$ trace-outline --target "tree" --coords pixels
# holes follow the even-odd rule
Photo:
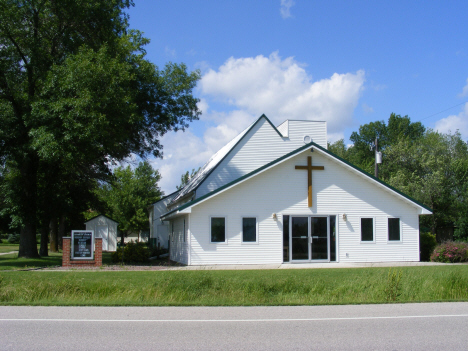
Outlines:
[[[168,131],[185,129],[190,121],[198,119],[200,112],[196,105],[199,100],[192,96],[192,91],[200,75],[198,71],[188,73],[185,65],[169,63],[162,71],[145,59],[144,47],[149,41],[138,31],[129,29],[127,16],[123,10],[133,5],[132,0],[44,0],[40,1],[0,0],[0,125],[0,165],[9,172],[6,178],[9,213],[13,215],[13,222],[22,225],[19,257],[38,257],[35,237],[41,211],[40,204],[46,203],[42,189],[47,189],[47,184],[59,183],[60,187],[53,188],[59,207],[66,202],[73,209],[76,197],[61,194],[71,194],[75,184],[82,181],[86,184],[109,179],[111,165],[133,154],[144,158],[150,154],[161,158],[163,149],[158,139]],[[52,218],[61,218],[62,214],[53,214]],[[51,178],[53,173],[60,178]]]
[[[163,193],[158,186],[158,183],[161,178],[159,172],[153,169],[149,163],[147,161],[139,163],[138,167],[133,170],[129,166],[125,167],[119,167],[114,170],[114,176],[111,182],[102,186],[98,191],[99,196],[107,206],[110,216],[119,223],[119,229],[122,233],[122,243],[125,236],[130,232],[138,232],[149,229],[149,221],[148,206],[160,199]]]
[[[344,142],[344,139],[340,139],[338,140],[332,144],[328,143],[328,150],[338,156],[344,159],[346,159],[347,155],[347,153],[346,155],[347,150],[346,146]]]
[[[179,190],[186,186],[187,185],[191,179],[195,176],[200,169],[201,168],[200,166],[197,170],[193,169],[192,170],[190,174],[189,175],[189,171],[185,171],[187,172],[181,175],[181,181],[180,185],[176,186],[176,189]]]
[[[388,147],[386,151],[386,161],[388,165],[389,183],[404,192],[433,209],[433,215],[429,217],[431,230],[435,235],[440,228],[464,219],[467,214],[460,211],[464,208],[466,210],[466,185],[468,170],[468,148],[458,132],[454,134],[442,134],[429,129],[423,136],[413,143],[408,139],[403,139],[394,145]]]
[[[329,145],[329,150],[334,153],[361,168],[369,173],[373,174],[374,163],[375,155],[372,146],[377,137],[379,140],[379,150],[385,155],[385,151],[388,146],[393,145],[404,139],[415,141],[424,135],[425,127],[419,122],[412,123],[410,119],[407,115],[403,117],[392,112],[386,125],[384,121],[371,122],[360,126],[358,131],[351,134],[350,139],[353,143],[352,147],[346,148],[343,139]],[[385,178],[385,174],[386,161],[381,166],[381,177]]]

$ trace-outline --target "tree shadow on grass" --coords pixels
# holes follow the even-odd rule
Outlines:
[[[62,253],[49,253],[49,257],[33,258],[17,258],[17,254],[5,255],[0,255],[0,270],[14,270],[23,268],[33,268],[44,267],[57,266],[62,264]]]

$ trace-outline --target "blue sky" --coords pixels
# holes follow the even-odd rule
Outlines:
[[[276,125],[287,119],[327,120],[329,140],[346,139],[362,124],[378,120],[387,120],[391,112],[409,116],[414,121],[421,121],[425,126],[444,132],[459,130],[466,141],[468,137],[468,34],[467,26],[468,1],[373,1],[239,0],[233,1],[189,0],[135,0],[136,6],[129,10],[131,27],[143,31],[152,42],[147,46],[147,58],[162,68],[167,61],[184,62],[190,70],[200,69],[202,78],[193,94],[201,99],[200,107],[203,112],[201,119],[192,123],[186,132],[170,133],[163,137],[164,160],[152,160],[152,165],[162,173],[161,187],[167,193],[174,191],[182,173],[202,165],[219,149],[264,112]]]

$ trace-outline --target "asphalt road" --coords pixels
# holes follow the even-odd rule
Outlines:
[[[333,306],[257,307],[22,307],[0,307],[0,350],[216,350],[439,350],[468,350],[468,303],[412,304]]]

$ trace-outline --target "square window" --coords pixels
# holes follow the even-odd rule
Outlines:
[[[361,241],[366,241],[370,242],[374,241],[374,231],[373,218],[361,218]]]
[[[400,219],[398,218],[388,218],[388,240],[391,241],[399,241],[401,240],[400,233]]]
[[[242,229],[243,237],[243,242],[255,242],[257,241],[256,218],[243,218],[243,225]]]
[[[218,242],[225,242],[225,218],[223,217],[211,217],[211,242],[215,243]]]

